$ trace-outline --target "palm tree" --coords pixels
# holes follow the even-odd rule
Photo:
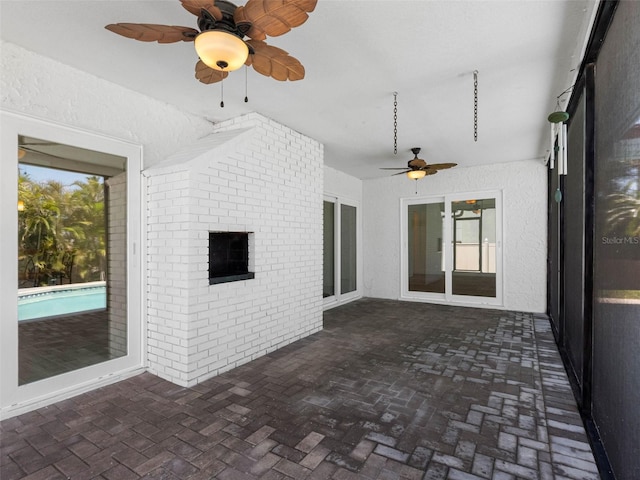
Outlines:
[[[73,190],[52,179],[42,183],[35,182],[21,172],[19,176],[18,191],[23,208],[19,215],[19,275],[22,285],[37,286],[55,279],[60,282],[64,277],[71,281],[86,281],[97,280],[106,269],[106,227],[104,203],[104,186],[101,177],[88,177],[86,182],[74,182]]]
[[[87,182],[75,182],[74,185],[78,188],[71,194],[71,202],[72,208],[68,224],[68,231],[73,233],[77,252],[76,265],[78,275],[86,281],[100,279],[101,273],[106,271],[106,224],[104,200],[104,183],[102,178],[94,176],[87,178]]]
[[[56,263],[57,239],[58,224],[60,216],[60,202],[59,195],[63,192],[60,184],[43,185],[33,182],[26,176],[21,174],[19,178],[19,199],[23,202],[24,208],[19,217],[19,260],[25,270],[23,277],[32,277],[33,286],[39,286],[42,280],[51,276],[51,263]]]

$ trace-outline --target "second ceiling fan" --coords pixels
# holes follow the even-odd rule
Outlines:
[[[304,23],[317,4],[317,0],[250,0],[242,7],[225,0],[179,0],[185,9],[198,17],[197,23],[199,30],[190,27],[150,24],[128,23],[118,23],[106,25],[106,29],[128,38],[148,42],[169,43],[194,41],[200,60],[196,63],[195,76],[201,82],[207,84],[219,82],[228,76],[228,72],[238,69],[243,65],[252,66],[258,73],[282,81],[294,81],[304,79],[305,69],[301,63],[282,49],[268,45],[264,40],[269,36],[279,36]]]
[[[458,163],[449,163],[427,164],[425,160],[417,157],[421,149],[420,147],[413,147],[411,150],[415,157],[407,162],[407,167],[383,167],[382,170],[403,170],[392,175],[406,174],[409,178],[417,180],[427,175],[435,175],[439,170],[448,169],[456,166]]]

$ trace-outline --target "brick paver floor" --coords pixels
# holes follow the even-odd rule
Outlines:
[[[599,479],[596,467],[546,317],[529,314],[372,299],[364,299],[325,312],[325,330],[191,388],[180,387],[147,373],[2,422],[1,479],[99,478],[115,480],[144,479],[453,479]]]

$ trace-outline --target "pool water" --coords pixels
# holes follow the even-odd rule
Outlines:
[[[57,316],[88,311],[106,309],[106,286],[96,286],[96,287],[50,290],[18,296],[18,321],[29,320],[40,318]]]

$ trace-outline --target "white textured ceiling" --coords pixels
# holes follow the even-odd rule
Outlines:
[[[429,163],[453,162],[466,166],[543,158],[546,154],[548,127],[546,116],[555,109],[556,98],[574,79],[597,3],[585,0],[432,1],[370,0],[321,0],[305,24],[280,37],[266,39],[269,44],[285,49],[305,65],[306,79],[296,82],[279,82],[248,70],[249,103],[244,104],[245,69],[232,72],[224,84],[225,108],[220,108],[220,84],[203,85],[194,78],[195,53],[192,43],[163,44],[139,42],[121,37],[103,29],[107,23],[127,22],[181,25],[197,28],[195,17],[182,8],[178,0],[147,1],[85,0],[12,1],[0,0],[0,38],[216,122],[254,110],[324,143],[326,164],[363,179],[389,175],[379,167],[401,167],[411,158],[410,147],[422,147],[421,157]],[[478,142],[473,139],[473,70],[478,70]],[[393,91],[398,92],[398,155],[393,154]]]

